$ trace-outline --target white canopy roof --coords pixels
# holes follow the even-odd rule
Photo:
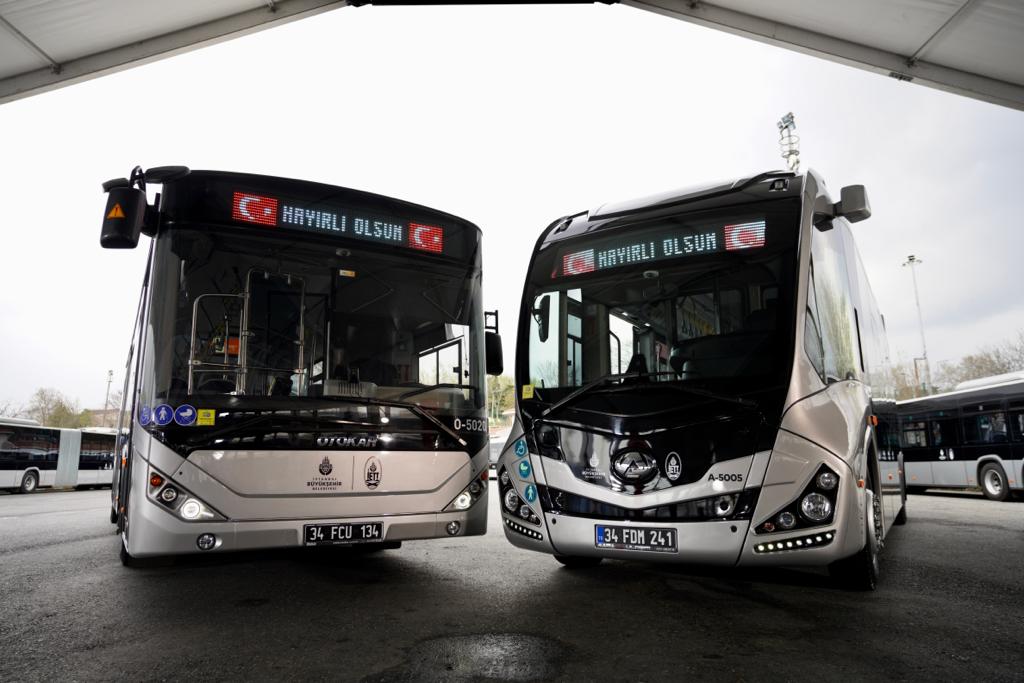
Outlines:
[[[1024,110],[1024,0],[642,0],[622,0],[626,4],[910,81],[1014,108]],[[373,4],[373,0],[350,2],[335,0],[0,0],[0,103],[36,93],[348,4]]]

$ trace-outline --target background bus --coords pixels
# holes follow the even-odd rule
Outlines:
[[[122,539],[121,558],[127,565],[149,556],[279,547],[363,544],[396,548],[403,540],[485,534],[488,463],[485,372],[500,373],[500,344],[495,330],[486,331],[482,307],[480,229],[466,220],[422,206],[346,188],[273,177],[166,167],[111,181],[101,242],[106,247],[134,247],[142,230],[152,236],[128,376],[130,446],[120,460],[112,506]],[[155,204],[147,204],[145,181],[163,185]]]
[[[100,428],[70,429],[43,427],[31,420],[0,419],[0,488],[29,494],[41,487],[78,487],[109,486],[112,480],[116,430]]]
[[[782,564],[827,565],[842,581],[859,588],[873,588],[878,574],[878,552],[891,525],[905,520],[902,472],[891,428],[896,418],[884,325],[848,225],[870,215],[862,186],[843,187],[840,203],[832,202],[819,175],[772,172],[733,182],[600,207],[555,221],[539,238],[527,276],[517,346],[517,423],[497,467],[506,537],[515,545],[552,554],[567,566],[594,564],[604,557],[759,566]]]
[[[1013,493],[1024,489],[1024,372],[962,382],[951,392],[900,402],[898,406],[901,424],[901,446],[907,474],[907,484],[911,489],[980,487],[986,498],[1003,501]]]

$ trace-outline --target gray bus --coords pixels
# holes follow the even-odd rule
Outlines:
[[[870,216],[863,186],[846,187],[835,204],[818,175],[771,172],[733,182],[603,206],[556,220],[539,237],[527,276],[519,323],[516,365],[517,413],[515,426],[497,466],[505,536],[516,546],[551,554],[568,567],[593,565],[610,558],[752,566],[826,564],[843,583],[862,589],[874,589],[879,571],[878,552],[891,525],[905,520],[903,472],[891,439],[896,417],[884,324],[857,252],[849,223]]]
[[[105,183],[108,194],[101,243],[108,248],[134,248],[142,231],[152,238],[130,358],[126,391],[129,443],[119,460],[111,511],[122,539],[121,560],[130,566],[153,556],[298,546],[361,545],[372,548],[398,547],[404,540],[482,534],[486,531],[488,460],[485,372],[500,372],[500,343],[495,330],[486,331],[482,307],[480,229],[461,218],[400,200],[335,186],[271,177],[162,166]],[[146,184],[163,186],[152,204],[146,196]]]
[[[70,429],[45,427],[31,420],[0,418],[0,488],[29,494],[41,487],[86,487],[109,486],[112,480],[115,444],[115,430],[100,428]]]
[[[901,447],[906,466],[907,484],[910,489],[980,487],[987,499],[1004,501],[1014,492],[1024,491],[1024,372],[1005,375],[964,382],[951,392],[900,402],[898,406],[901,424]]]

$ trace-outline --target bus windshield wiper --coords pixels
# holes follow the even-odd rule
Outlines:
[[[638,372],[611,374],[605,375],[583,386],[546,408],[539,416],[539,420],[550,418],[552,414],[587,394],[599,391],[619,392],[630,391],[640,387],[651,388],[651,384],[623,384],[612,389],[602,389],[603,385],[618,380],[637,379],[664,376],[679,376],[675,371],[664,371],[660,372]],[[759,405],[754,401],[740,397],[721,394],[703,389],[682,386],[672,383],[655,383],[654,386],[723,402],[733,403],[748,408],[759,409]]]
[[[433,426],[439,431],[446,434],[463,447],[468,444],[455,431],[446,425],[428,411],[414,403],[395,400],[384,400],[371,398],[340,396],[331,396],[306,399],[316,402],[337,403],[349,403],[386,408],[399,408],[407,410]],[[222,436],[221,431],[226,433],[255,426],[266,421],[281,418],[276,412],[285,412],[299,410],[316,410],[315,407],[289,405],[288,407],[271,409],[271,412],[257,415],[241,424],[232,426],[208,435],[212,437]],[[248,412],[262,409],[254,407],[237,409],[226,408],[230,412]],[[314,423],[319,424],[319,419],[313,419]],[[292,415],[288,419],[297,420]]]

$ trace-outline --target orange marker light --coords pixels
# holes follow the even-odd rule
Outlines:
[[[877,416],[871,414],[868,418],[868,423],[872,426],[877,426],[879,421],[878,420]]]
[[[160,475],[155,473],[151,475],[149,482],[151,486],[155,488],[161,486],[164,482],[164,478]]]
[[[865,483],[865,479],[859,479],[858,478],[857,483],[858,488],[864,488]]]

